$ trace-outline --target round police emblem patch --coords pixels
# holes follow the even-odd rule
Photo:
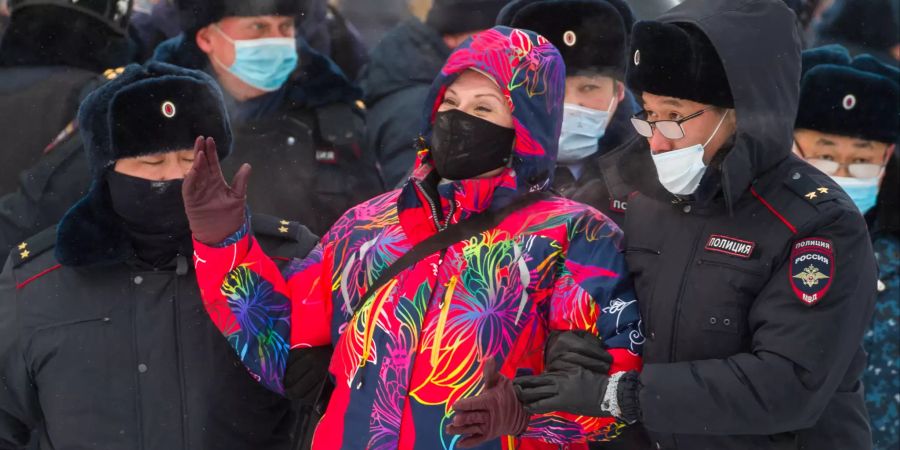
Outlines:
[[[563,37],[565,45],[571,47],[575,45],[577,41],[577,37],[575,32],[574,32],[570,30],[564,33]]]
[[[167,118],[173,118],[176,114],[176,108],[173,102],[169,101],[164,101],[161,106],[161,111],[163,115]]]
[[[823,299],[832,284],[835,275],[834,260],[834,251],[832,241],[820,238],[807,238],[793,244],[790,259],[790,281],[794,293],[800,301],[809,306],[813,306]]]

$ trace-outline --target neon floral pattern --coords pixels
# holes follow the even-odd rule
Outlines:
[[[218,305],[231,299],[233,279],[271,285],[263,289],[277,299],[290,299],[290,346],[295,347],[335,345],[330,371],[337,385],[313,442],[313,449],[454,449],[458,437],[443,433],[453,414],[453,402],[482,392],[481,362],[495,357],[508,377],[542,372],[543,348],[550,330],[584,329],[601,335],[615,358],[612,372],[640,369],[641,336],[637,306],[621,253],[621,231],[599,212],[569,200],[551,197],[513,213],[497,227],[420,260],[370,296],[367,289],[389,265],[438,229],[428,202],[436,202],[452,223],[486,210],[501,207],[519,195],[546,187],[554,162],[562,108],[564,70],[558,52],[544,39],[529,32],[498,27],[474,37],[453,54],[432,89],[428,105],[439,105],[443,91],[462,71],[475,68],[504,86],[513,108],[517,135],[514,164],[497,177],[440,184],[433,200],[421,187],[433,170],[427,148],[420,152],[412,180],[402,189],[379,196],[348,211],[305,260],[292,263],[283,275],[248,235],[221,249],[195,243],[200,283],[210,316],[217,325],[229,325]],[[587,440],[612,440],[624,425],[611,419],[589,418],[560,413],[533,416],[525,435],[484,444],[483,449],[526,449],[587,448]],[[255,354],[236,349],[249,368],[262,367]],[[284,311],[278,303],[275,316]],[[284,351],[278,344],[271,351]]]

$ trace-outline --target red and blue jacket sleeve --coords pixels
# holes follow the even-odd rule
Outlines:
[[[279,394],[284,392],[283,380],[291,339],[292,330],[306,339],[297,345],[322,345],[328,343],[328,319],[327,302],[318,302],[315,296],[321,267],[321,243],[305,260],[295,260],[282,272],[270,257],[265,254],[251,234],[248,219],[240,230],[220,245],[210,246],[194,240],[194,264],[203,302],[210,318],[225,337],[245,366],[262,385]],[[296,319],[297,314],[304,314],[303,320]]]
[[[557,280],[551,297],[549,324],[550,330],[587,330],[601,337],[614,360],[609,374],[633,370],[640,371],[642,366],[641,353],[644,339],[640,327],[640,315],[633,288],[621,249],[622,233],[611,221],[592,211],[577,218],[569,231],[569,244],[558,266]],[[558,444],[589,441],[604,441],[614,439],[625,425],[611,418],[593,418],[564,413],[534,415],[524,436]]]

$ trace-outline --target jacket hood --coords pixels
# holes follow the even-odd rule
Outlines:
[[[707,36],[717,51],[726,72],[734,101],[737,127],[732,148],[724,158],[719,171],[709,171],[710,177],[720,176],[721,180],[704,179],[699,191],[719,180],[727,203],[730,208],[758,176],[767,171],[790,154],[793,140],[793,126],[798,110],[801,63],[801,44],[793,13],[781,0],[687,0],[656,19],[660,22],[693,24]]]
[[[522,193],[547,190],[556,163],[558,140],[562,122],[565,81],[565,67],[558,50],[544,38],[530,31],[499,26],[473,36],[454,51],[433,83],[425,104],[423,116],[430,118],[422,134],[424,147],[419,153],[413,179],[424,180],[433,170],[429,148],[434,117],[448,87],[466,70],[475,70],[493,79],[502,90],[512,109],[516,141],[514,146],[511,168],[497,178],[495,187]],[[464,180],[453,183],[470,184],[484,180]],[[461,191],[471,191],[465,185]]]
[[[390,31],[372,51],[371,58],[361,82],[367,104],[371,104],[399,90],[412,86],[431,84],[450,54],[450,50],[437,32],[417,19],[410,19]]]
[[[352,103],[363,97],[361,91],[349,81],[338,66],[328,58],[309,47],[304,40],[298,39],[297,49],[299,57],[298,67],[287,82],[287,90],[285,98],[289,107],[306,108],[315,108],[337,102]],[[184,33],[160,44],[155,51],[152,60],[168,63],[187,68],[201,70],[211,73],[209,59],[197,45],[193,38],[187,39]]]

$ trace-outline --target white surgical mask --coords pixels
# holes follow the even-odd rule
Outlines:
[[[670,192],[677,195],[689,195],[694,193],[698,187],[707,167],[703,161],[704,149],[715,136],[730,111],[725,113],[710,137],[704,144],[698,144],[689,147],[651,155],[657,170],[660,183]]]
[[[598,141],[604,136],[611,117],[611,111],[615,101],[613,96],[606,111],[597,110],[567,103],[564,106],[564,115],[559,143],[558,162],[562,164],[570,164],[578,162],[592,155],[598,151]]]

